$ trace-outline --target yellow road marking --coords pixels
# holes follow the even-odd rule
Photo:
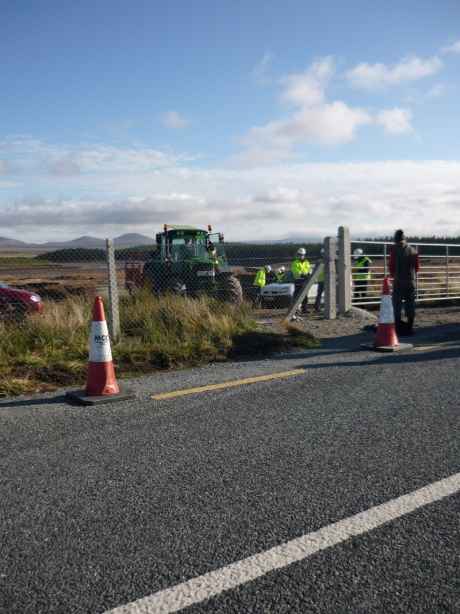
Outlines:
[[[417,351],[428,351],[438,349],[443,346],[441,345],[443,344],[437,344],[439,345],[423,346],[416,346],[413,348]]]
[[[224,389],[234,387],[277,379],[281,379],[291,377],[305,373],[305,369],[297,369],[293,370],[253,377],[213,384],[192,388],[185,389],[152,395],[151,399],[160,400],[169,399],[182,396],[204,392]]]

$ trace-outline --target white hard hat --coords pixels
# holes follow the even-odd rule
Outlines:
[[[363,250],[360,248],[358,248],[353,251],[353,255],[357,257],[358,256],[362,256],[363,254]]]
[[[269,265],[267,265],[264,267],[266,272],[268,273],[272,271],[272,267]]]
[[[298,249],[297,254],[300,255],[306,255],[306,249],[302,247]]]
[[[280,273],[284,273],[286,269],[285,268],[284,266],[280,266],[282,267],[278,268],[278,272]]]

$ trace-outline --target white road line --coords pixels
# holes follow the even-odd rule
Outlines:
[[[203,601],[224,591],[231,589],[258,578],[274,570],[283,568],[295,562],[300,561],[320,551],[340,543],[352,537],[360,535],[436,501],[460,491],[460,472],[449,477],[387,502],[337,522],[273,548],[185,582],[160,591],[149,596],[111,610],[104,614],[164,614],[176,612],[186,607]]]

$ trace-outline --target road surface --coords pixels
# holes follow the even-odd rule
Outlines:
[[[0,611],[11,613],[144,613],[182,611],[189,613],[220,612],[289,613],[460,612],[460,448],[459,441],[460,345],[455,342],[394,355],[327,349],[268,360],[231,363],[135,380],[139,400],[93,408],[66,406],[61,396],[0,402]],[[151,399],[152,395],[273,374],[274,378],[167,398]]]

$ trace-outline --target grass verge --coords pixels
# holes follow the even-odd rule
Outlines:
[[[297,347],[317,347],[318,343],[313,337],[299,329],[276,333],[268,332],[258,327],[247,306],[236,307],[207,298],[191,299],[174,296],[166,296],[159,299],[148,293],[140,293],[136,297],[123,299],[120,310],[123,338],[112,349],[118,377],[135,376],[161,369],[179,368],[239,357],[260,356]],[[47,303],[44,315],[31,317],[19,326],[0,322],[0,397],[54,390],[62,386],[78,386],[84,384],[88,357],[88,336],[90,321],[90,305],[83,299],[71,298],[58,303]]]

